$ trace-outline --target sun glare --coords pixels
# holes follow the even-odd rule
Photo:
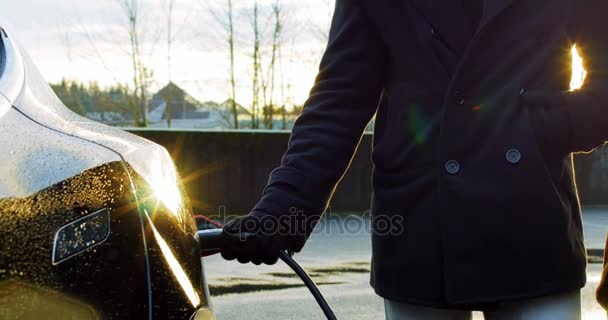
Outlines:
[[[587,73],[587,72],[584,68],[583,59],[580,55],[575,44],[573,45],[571,50],[572,60],[572,73],[570,85],[570,91],[574,91],[579,89],[583,86]]]
[[[158,160],[153,162],[154,168],[153,173],[150,178],[149,184],[152,186],[154,194],[165,206],[171,213],[177,216],[180,208],[182,205],[182,198],[177,183],[177,177],[174,169],[168,161],[160,161],[163,159],[156,159]]]

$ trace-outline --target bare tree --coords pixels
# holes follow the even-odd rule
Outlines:
[[[220,11],[217,7],[217,5],[212,5],[217,1],[211,0],[203,0],[202,7],[212,15],[224,31],[229,51],[229,84],[230,82],[229,104],[230,114],[232,119],[230,119],[231,124],[235,129],[239,128],[238,116],[239,112],[236,100],[237,85],[235,65],[236,61],[236,38],[235,21],[234,0],[227,0],[227,6],[221,6],[224,11]]]
[[[238,116],[239,110],[237,109],[236,96],[235,64],[235,50],[233,10],[233,5],[232,0],[228,0],[228,41],[230,53],[230,74],[231,96],[230,98],[233,117],[234,128],[237,129],[239,128]]]
[[[167,89],[168,89],[165,96],[165,112],[167,120],[167,125],[169,129],[171,126],[172,97],[171,80],[172,82],[171,73],[171,52],[173,39],[172,28],[172,20],[174,4],[174,0],[167,0],[167,76],[168,74]]]
[[[135,126],[147,125],[146,101],[145,96],[152,74],[151,70],[146,67],[143,61],[142,29],[146,29],[146,35],[157,36],[156,29],[143,27],[140,17],[144,15],[140,12],[138,0],[114,0],[126,21],[125,33],[105,32],[93,32],[87,26],[90,22],[85,22],[76,11],[68,21],[75,24],[79,29],[82,38],[88,45],[74,54],[79,58],[88,60],[92,58],[98,61],[111,77],[118,87],[129,87],[127,96],[129,107],[133,111]],[[131,85],[126,85],[122,78],[123,73],[114,69],[111,64],[111,60],[106,53],[106,49],[99,49],[104,45],[118,49],[128,55],[130,64],[133,71],[131,79]],[[72,37],[67,36],[63,41],[67,48],[68,58],[72,55],[71,48]],[[146,53],[151,57],[154,45],[149,45]],[[127,40],[121,37],[126,35]]]
[[[269,71],[268,80],[270,89],[268,99],[266,99],[266,89],[267,85],[264,85],[265,97],[264,102],[265,106],[264,111],[264,116],[265,126],[268,130],[273,128],[273,120],[275,105],[275,101],[276,77],[277,79],[276,70],[277,62],[280,54],[281,44],[282,21],[281,8],[281,4],[280,0],[275,0],[272,6],[272,12],[274,20],[274,25],[272,38],[271,55],[271,59],[269,65]]]
[[[282,123],[281,129],[285,130],[287,127],[287,122],[286,103],[287,105],[286,96],[285,80],[284,73],[283,62],[283,58],[282,53],[280,45],[277,51],[278,51],[278,56],[280,72],[281,105],[281,109]]]
[[[253,92],[251,119],[252,124],[252,128],[256,129],[259,128],[259,120],[258,116],[260,99],[259,95],[261,87],[260,82],[260,72],[261,66],[260,59],[260,39],[259,16],[259,5],[258,0],[254,0],[253,13],[253,25],[254,39],[253,62],[253,73],[252,94]]]
[[[139,5],[138,0],[117,0],[127,19],[129,26],[128,30],[130,45],[130,53],[133,72],[133,102],[136,125],[144,127],[148,125],[147,114],[146,94],[149,80],[152,75],[149,69],[145,65],[142,60],[142,53],[138,28],[139,14]]]

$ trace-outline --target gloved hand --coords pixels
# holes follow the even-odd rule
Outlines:
[[[232,238],[230,244],[223,248],[221,252],[222,257],[227,260],[232,260],[236,259],[241,263],[247,263],[251,262],[257,265],[264,263],[271,265],[277,262],[279,254],[282,250],[292,250],[288,236],[279,232],[278,221],[270,216],[266,216],[266,218],[250,214],[246,216],[234,219],[224,226],[224,233],[228,235]]]

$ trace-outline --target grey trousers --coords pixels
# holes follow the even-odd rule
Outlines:
[[[484,312],[484,319],[489,320],[581,320],[581,299],[580,290],[572,292],[523,300],[500,303],[500,307],[496,310]],[[466,310],[461,310],[441,309],[414,305],[406,303],[393,301],[385,299],[385,306],[386,320],[472,320],[472,311]]]

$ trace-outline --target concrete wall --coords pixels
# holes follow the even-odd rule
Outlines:
[[[162,145],[171,153],[184,181],[189,195],[197,212],[211,214],[216,213],[219,207],[224,207],[228,213],[246,213],[259,198],[271,170],[277,166],[289,140],[289,131],[179,131],[147,130],[133,129],[132,132]],[[372,135],[365,134],[349,170],[337,189],[331,204],[333,212],[356,211],[363,211],[369,208],[371,190],[371,151]],[[575,161],[577,169],[577,179],[582,201],[586,204],[608,204],[608,161],[601,161],[607,156],[604,149],[588,155],[577,155]]]

